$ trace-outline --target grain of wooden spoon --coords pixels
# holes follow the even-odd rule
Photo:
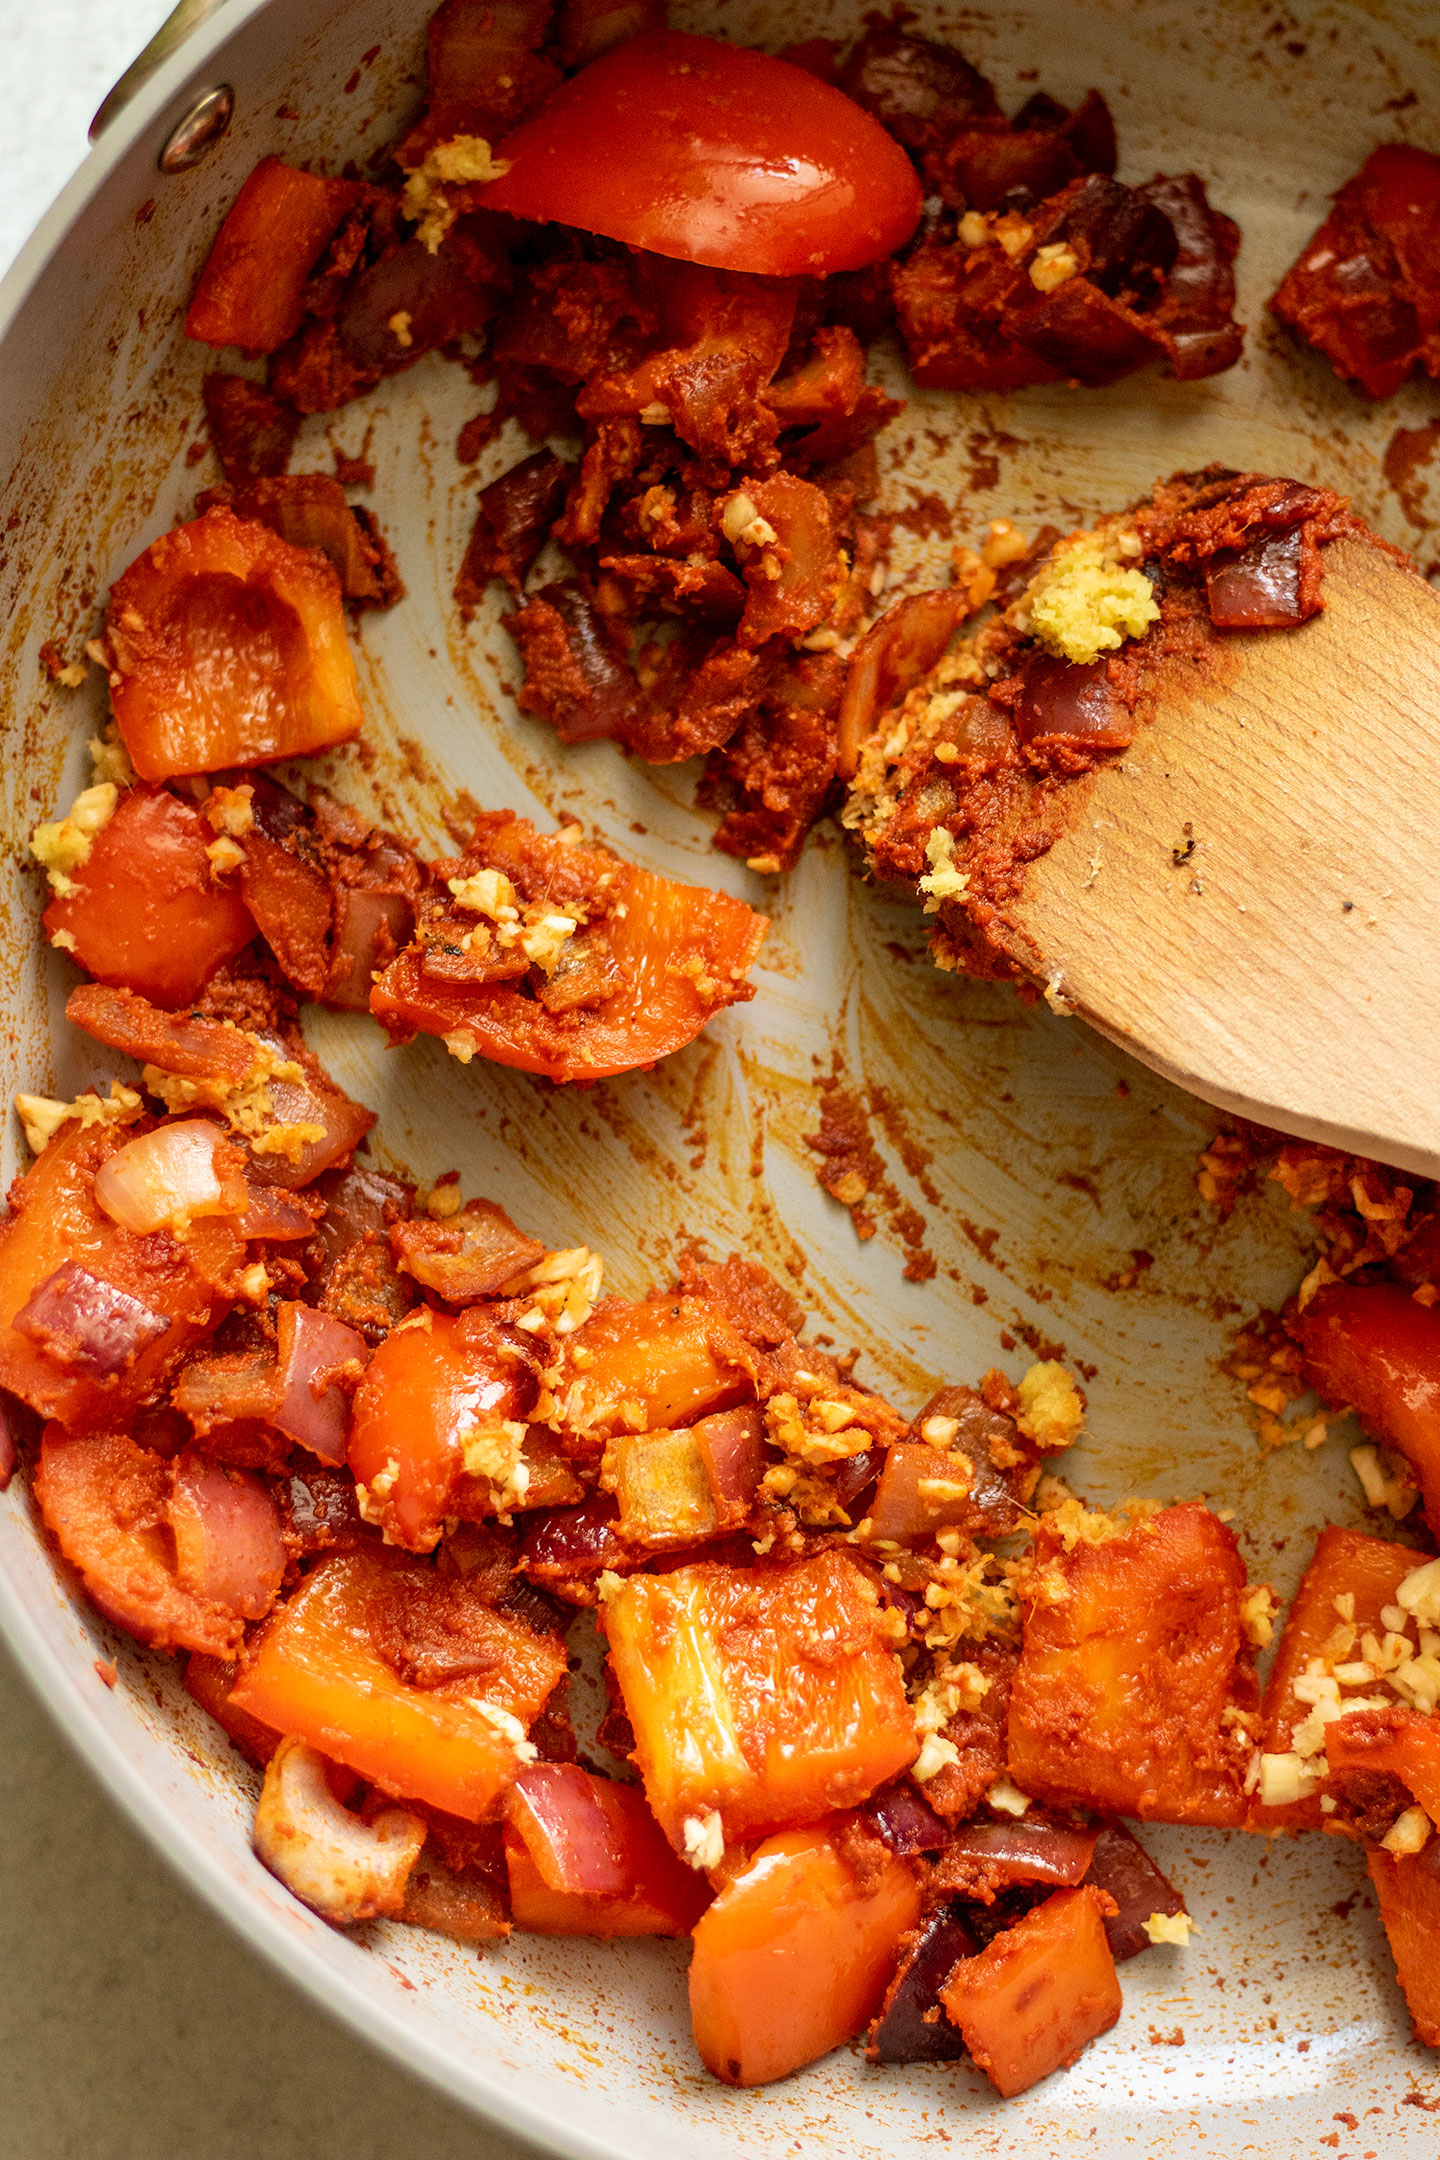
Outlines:
[[[1218,678],[1193,695],[1167,697],[1120,761],[1088,776],[1065,794],[1066,831],[1031,868],[1021,898],[1009,908],[1008,948],[1061,1010],[1072,1010],[1147,1065],[1206,1101],[1261,1123],[1440,1178],[1440,600],[1421,577],[1363,539],[1342,538],[1325,550],[1324,611],[1296,628],[1234,637]]]

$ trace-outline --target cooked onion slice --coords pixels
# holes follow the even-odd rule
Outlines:
[[[239,1158],[214,1125],[200,1119],[164,1124],[128,1143],[102,1165],[95,1178],[95,1200],[110,1218],[131,1231],[144,1235],[205,1215],[244,1215],[249,1195],[236,1167]]]
[[[165,1334],[171,1322],[136,1298],[69,1259],[41,1283],[15,1315],[11,1326],[35,1344],[43,1356],[65,1369],[102,1379],[130,1368],[142,1350]]]
[[[406,1884],[426,1838],[423,1819],[399,1807],[385,1809],[368,1822],[346,1810],[335,1797],[328,1782],[326,1758],[291,1734],[282,1740],[268,1767],[254,1825],[253,1846],[262,1863],[302,1901],[330,1923],[345,1926],[376,1917],[396,1917],[402,1910]]]
[[[597,1798],[596,1781],[578,1765],[538,1763],[524,1770],[509,1794],[507,1818],[519,1832],[542,1879],[550,1889],[578,1895],[624,1897],[632,1888],[632,1872],[617,1830]]]
[[[184,1590],[225,1605],[246,1620],[262,1617],[272,1605],[284,1574],[286,1556],[279,1510],[269,1491],[255,1477],[185,1453],[176,1462],[168,1515],[175,1542],[177,1579]]]
[[[345,1378],[358,1379],[370,1355],[363,1336],[331,1316],[301,1303],[285,1302],[277,1308],[279,1404],[268,1420],[280,1431],[331,1466],[345,1462],[351,1418],[349,1395],[338,1382]]]

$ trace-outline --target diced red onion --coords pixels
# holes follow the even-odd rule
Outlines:
[[[176,1461],[168,1513],[175,1542],[177,1578],[184,1590],[223,1606],[245,1620],[259,1619],[271,1608],[283,1577],[286,1561],[280,1510],[267,1488],[249,1473],[226,1469],[199,1456],[183,1453]]]
[[[343,1010],[368,1011],[373,973],[389,964],[410,941],[414,926],[413,903],[403,894],[344,887],[335,895],[335,921],[331,963],[325,991],[326,1002]]]
[[[1096,1832],[1051,1823],[995,1822],[968,1825],[955,1832],[946,1850],[950,1856],[968,1856],[985,1863],[988,1870],[1001,1881],[1038,1882],[1068,1887],[1084,1880],[1095,1853]]]
[[[621,1564],[633,1556],[618,1533],[619,1506],[611,1495],[597,1494],[578,1506],[538,1512],[526,1532],[523,1549],[527,1570],[541,1569],[559,1574],[570,1572],[583,1573]]]
[[[967,599],[958,589],[912,595],[894,605],[871,628],[857,646],[850,662],[838,720],[838,770],[842,779],[854,776],[861,744],[884,712],[938,663],[967,610]]]
[[[951,1827],[929,1805],[913,1785],[894,1785],[872,1797],[866,1807],[879,1835],[894,1853],[902,1855],[939,1851],[950,1844],[953,1833]]]
[[[609,737],[624,741],[628,733],[651,714],[653,707],[628,663],[615,649],[601,614],[576,580],[547,584],[535,597],[552,607],[564,626],[567,663],[581,686],[580,694],[566,700],[564,719],[556,722],[561,741],[567,744]]]
[[[1044,654],[1029,661],[1015,711],[1016,732],[1023,744],[1060,736],[1100,748],[1122,748],[1133,740],[1134,722],[1110,684],[1105,660],[1083,664]]]
[[[1047,229],[1047,236],[1058,242],[1082,243],[1086,277],[1111,298],[1167,273],[1179,252],[1175,228],[1162,209],[1139,190],[1132,189],[1102,173],[1091,173],[1069,203],[1060,222]]]
[[[970,1491],[973,1481],[960,1464],[927,1443],[899,1442],[891,1446],[886,1455],[878,1486],[868,1511],[874,1537],[886,1540],[930,1539],[943,1526],[967,1523],[971,1512]],[[921,1492],[922,1482],[942,1482],[966,1489],[950,1498]]]
[[[884,1466],[886,1450],[879,1448],[872,1448],[834,1463],[827,1481],[830,1491],[838,1505],[851,1511],[869,1488],[875,1484]]]
[[[171,1322],[136,1298],[71,1261],[66,1261],[34,1291],[14,1317],[13,1328],[34,1344],[49,1361],[68,1370],[103,1378],[128,1369],[148,1345],[164,1335]]]
[[[508,1819],[523,1839],[541,1877],[550,1889],[585,1896],[624,1897],[633,1889],[631,1870],[619,1836],[596,1791],[596,1780],[576,1764],[535,1764],[523,1771],[508,1799]]]
[[[338,1547],[349,1549],[374,1537],[359,1514],[354,1479],[347,1473],[340,1473],[321,1467],[294,1473],[281,1495],[291,1543],[306,1554]]]
[[[276,1359],[263,1343],[243,1351],[204,1354],[186,1363],[171,1387],[171,1403],[190,1423],[198,1437],[232,1422],[249,1420],[270,1421],[279,1395]]]
[[[216,1149],[225,1144],[219,1129],[204,1120],[165,1123],[127,1143],[103,1163],[94,1180],[95,1200],[111,1219],[136,1234],[149,1234],[190,1217],[242,1213],[248,1200],[243,1180],[222,1174],[216,1163]]]
[[[242,1237],[248,1240],[265,1240],[271,1242],[294,1241],[312,1236],[316,1226],[316,1217],[277,1187],[251,1187],[248,1205],[237,1226]]]
[[[349,1395],[335,1382],[342,1369],[354,1363],[362,1371],[370,1355],[362,1335],[329,1315],[299,1302],[282,1302],[277,1309],[278,1353],[280,1400],[269,1421],[290,1439],[307,1448],[328,1466],[337,1466],[346,1460],[351,1413]]]
[[[1292,627],[1304,620],[1307,612],[1301,599],[1303,531],[1296,527],[1261,538],[1234,555],[1214,558],[1206,564],[1206,593],[1211,623],[1225,629],[1255,629]]]
[[[940,2004],[939,1993],[959,1960],[975,1955],[979,1945],[961,1918],[943,1906],[931,1914],[901,1964],[871,2034],[870,2059],[880,2063],[955,2060],[965,2053],[963,2040]]]
[[[1103,1823],[1097,1832],[1094,1853],[1084,1880],[1108,1893],[1119,1909],[1103,1922],[1114,1960],[1121,1962],[1152,1946],[1143,1921],[1157,1913],[1172,1915],[1186,1912],[1185,1902],[1136,1838],[1118,1822]]]
[[[374,1115],[336,1089],[326,1090],[303,1074],[299,1079],[272,1077],[267,1083],[269,1102],[277,1125],[314,1125],[321,1128],[320,1137],[302,1142],[292,1155],[282,1152],[253,1152],[246,1171],[253,1184],[296,1189],[309,1185],[319,1174],[349,1156],[375,1121]],[[292,1053],[278,1036],[261,1032],[257,1038],[288,1062]]]
[[[751,1508],[764,1466],[763,1449],[764,1421],[759,1408],[752,1406],[715,1414],[699,1421],[692,1429],[710,1484],[720,1527],[729,1528],[744,1521]]]

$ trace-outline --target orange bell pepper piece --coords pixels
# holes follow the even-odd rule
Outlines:
[[[1055,2070],[1073,2063],[1090,2041],[1117,2023],[1123,1999],[1103,1924],[1104,1914],[1115,1911],[1114,1901],[1091,1885],[1057,1891],[973,1958],[962,1959],[939,1994],[946,2011],[961,2032],[971,2056],[1005,2098],[1021,2093]]]
[[[255,923],[238,890],[217,882],[206,852],[215,835],[193,806],[164,790],[133,789],[122,795],[109,822],[93,837],[89,858],[70,874],[73,891],[48,903],[43,919],[48,936],[61,940],[79,966],[102,983],[130,988],[157,1005],[174,1008],[191,1002],[215,972],[255,935]]]
[[[346,630],[340,581],[327,559],[317,551],[293,547],[259,522],[239,520],[228,508],[219,507],[161,537],[129,566],[112,588],[105,624],[113,659],[111,694],[116,721],[138,775],[150,781],[312,754],[358,735],[363,717]]]
[[[64,1125],[12,1192],[12,1211],[0,1227],[0,1385],[70,1430],[113,1428],[142,1403],[155,1398],[167,1375],[231,1300],[218,1289],[244,1262],[246,1248],[233,1218],[216,1215],[192,1220],[183,1243],[166,1232],[139,1234],[124,1229],[101,1210],[94,1197],[94,1176],[103,1163],[135,1136],[135,1125]],[[145,1345],[125,1369],[104,1379],[54,1362],[11,1324],[34,1293],[68,1260],[169,1320],[163,1333]]]
[[[1400,1858],[1376,1846],[1367,1855],[1367,1867],[1378,1898],[1382,1920],[1396,1966],[1397,1978],[1412,2016],[1415,2038],[1429,2047],[1440,2047],[1440,1876],[1435,1872],[1430,1851]]]
[[[1037,1580],[1052,1580],[1059,1596],[1033,1596],[1025,1618],[1023,1648],[1009,1697],[1010,1772],[1023,1791],[1058,1805],[1088,1804],[1106,1813],[1234,1827],[1244,1821],[1246,1752],[1236,1747],[1225,1711],[1258,1706],[1252,1659],[1239,1616],[1246,1573],[1232,1532],[1198,1503],[1166,1509],[1097,1544],[1078,1539],[1067,1553],[1061,1531],[1046,1517],[1035,1538]]]
[[[1367,1630],[1382,1639],[1386,1632],[1381,1609],[1394,1604],[1397,1587],[1419,1562],[1413,1549],[1333,1525],[1323,1530],[1287,1617],[1265,1693],[1262,1749],[1267,1755],[1288,1753],[1294,1728],[1309,1714],[1309,1706],[1295,1699],[1292,1686],[1340,1625],[1335,1599],[1352,1597],[1354,1623],[1361,1636]],[[1318,1790],[1302,1800],[1268,1807],[1253,1799],[1248,1826],[1258,1830],[1319,1828],[1326,1820]],[[1360,1658],[1359,1637],[1352,1656]],[[1326,1750],[1333,1771],[1339,1766]]]
[[[863,1890],[835,1840],[835,1821],[782,1832],[757,1848],[696,1924],[689,1987],[695,2040],[705,2066],[728,2085],[755,2086],[782,2078],[848,2040],[874,2017],[893,1971],[901,1937],[919,1922],[921,1901],[918,1885],[905,1862],[891,1855],[873,1886]]]
[[[592,1006],[553,1011],[506,980],[475,983],[439,980],[425,968],[425,945],[415,943],[384,970],[371,993],[370,1008],[397,1044],[419,1032],[440,1035],[455,1049],[561,1081],[591,1080],[650,1066],[692,1041],[718,1012],[755,994],[747,978],[768,927],[768,919],[723,892],[666,878],[597,850],[586,850],[597,879],[595,907],[619,978],[613,993]],[[494,868],[579,853],[516,818],[484,854]]]
[[[1344,1715],[1326,1728],[1326,1754],[1332,1774],[1350,1771],[1387,1773],[1399,1779],[1434,1822],[1440,1819],[1440,1718],[1420,1714],[1397,1705],[1394,1709],[1359,1711]]]
[[[1368,1432],[1403,1453],[1415,1471],[1431,1531],[1440,1530],[1440,1311],[1417,1304],[1402,1285],[1384,1283],[1329,1285],[1312,1299],[1299,1323],[1305,1357],[1304,1376],[1328,1404],[1353,1408]]]
[[[674,1848],[684,1850],[687,1822],[719,1813],[727,1843],[823,1817],[840,1803],[853,1804],[904,1771],[920,1745],[875,1584],[845,1554],[831,1550],[792,1566],[769,1569],[693,1564],[662,1575],[634,1575],[599,1608],[612,1663],[636,1737],[635,1755],[652,1809]]]
[[[357,183],[318,176],[267,155],[252,171],[219,231],[203,269],[184,324],[188,337],[219,347],[235,345],[252,352],[273,352],[300,328],[304,283],[343,217],[365,192]]]
[[[566,1668],[560,1638],[540,1636],[507,1614],[481,1610],[473,1616],[487,1667],[431,1687],[410,1684],[382,1657],[373,1638],[372,1601],[387,1593],[424,1595],[434,1583],[432,1570],[358,1552],[323,1561],[273,1619],[230,1696],[236,1707],[281,1733],[295,1733],[395,1797],[420,1799],[470,1822],[487,1815],[523,1766],[507,1721],[528,1728]]]
[[[715,1305],[706,1298],[676,1294],[652,1296],[638,1303],[608,1300],[567,1340],[562,1379],[555,1391],[563,1424],[577,1435],[607,1436],[616,1431],[649,1431],[686,1426],[699,1418],[753,1399],[746,1346]]]
[[[370,1490],[375,1517],[393,1542],[418,1552],[430,1551],[440,1539],[444,1517],[457,1511],[452,1504],[456,1484],[465,1475],[465,1439],[487,1425],[516,1419],[520,1385],[529,1368],[500,1358],[497,1331],[482,1313],[453,1315],[426,1310],[388,1335],[375,1352],[355,1397],[349,1447],[350,1468]],[[579,1497],[579,1486],[566,1489],[565,1497]]]

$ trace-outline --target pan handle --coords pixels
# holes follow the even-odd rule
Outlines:
[[[221,7],[225,0],[180,0],[140,53],[114,85],[95,114],[88,131],[89,140],[93,143],[166,60],[186,41],[190,34]]]

